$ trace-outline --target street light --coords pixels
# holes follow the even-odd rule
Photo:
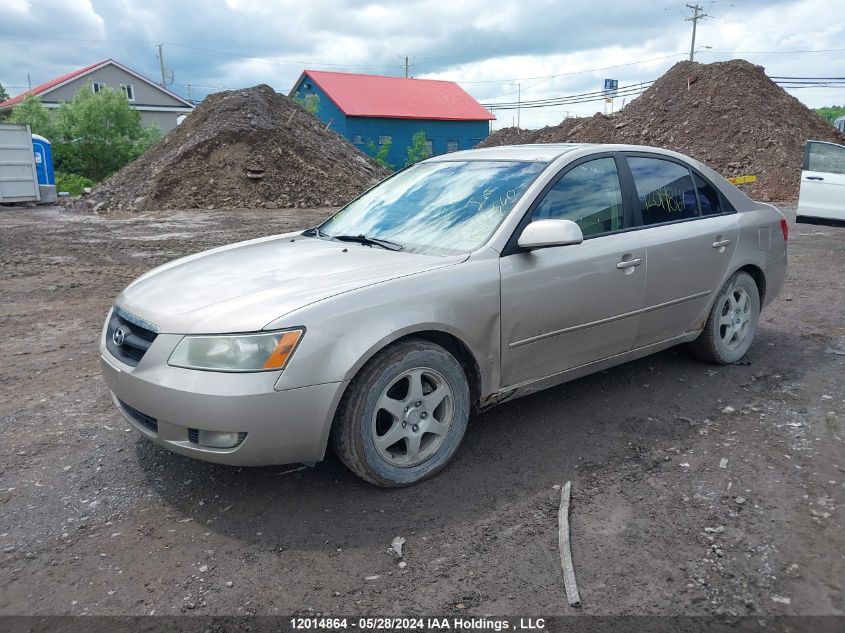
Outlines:
[[[705,45],[704,46],[700,46],[694,49],[693,55],[691,57],[691,61],[694,61],[694,53],[696,53],[702,50],[708,49],[712,49],[714,47]]]

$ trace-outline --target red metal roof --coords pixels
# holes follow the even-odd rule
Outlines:
[[[438,120],[492,120],[496,118],[457,84],[449,81],[417,79],[400,77],[306,70],[296,84],[297,88],[306,75],[336,104],[345,115],[359,117],[400,118]]]
[[[21,101],[29,94],[33,94],[37,95],[49,90],[63,83],[73,79],[113,60],[107,59],[74,71],[64,74],[49,81],[41,84],[21,94],[0,103],[0,108],[4,108],[10,106],[15,105]]]

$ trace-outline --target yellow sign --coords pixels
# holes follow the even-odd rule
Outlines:
[[[756,175],[745,175],[735,177],[727,178],[728,181],[735,185],[748,184],[756,182]]]

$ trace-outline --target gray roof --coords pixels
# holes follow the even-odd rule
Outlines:
[[[438,155],[427,160],[434,162],[457,160],[512,160],[546,162],[550,162],[563,155],[576,150],[591,148],[595,151],[644,151],[672,156],[697,163],[688,156],[666,149],[650,146],[627,144],[598,144],[576,143],[560,143],[558,144],[532,144],[501,146],[485,148],[478,148]]]
[[[471,149],[439,155],[428,160],[435,162],[457,160],[517,160],[526,161],[549,162],[566,153],[582,147],[586,147],[586,144],[525,144]]]

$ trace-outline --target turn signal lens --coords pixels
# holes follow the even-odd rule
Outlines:
[[[302,330],[291,330],[283,333],[271,355],[264,364],[263,369],[283,369],[300,339],[302,334]]]

